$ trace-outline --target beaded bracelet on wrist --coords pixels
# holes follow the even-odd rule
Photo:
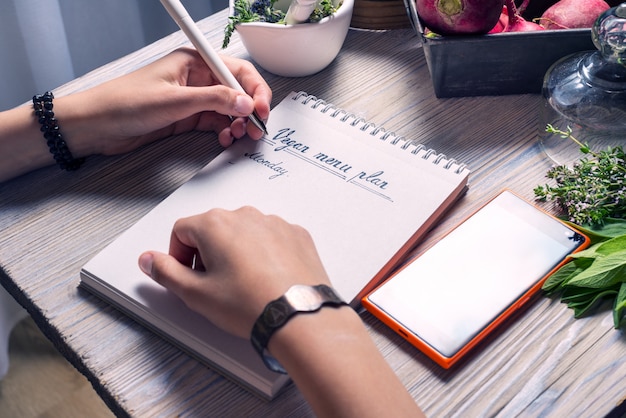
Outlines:
[[[53,93],[49,91],[45,93],[33,96],[33,106],[35,115],[41,125],[40,129],[55,160],[61,169],[69,171],[77,170],[84,162],[86,158],[74,158],[69,149],[61,134],[57,120],[54,116],[53,107]]]

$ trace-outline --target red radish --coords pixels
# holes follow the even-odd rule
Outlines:
[[[486,33],[495,26],[499,19],[503,4],[503,0],[416,0],[416,7],[417,13],[427,27],[431,30],[441,35],[466,34],[482,34]]]
[[[544,30],[543,27],[535,23],[527,21],[521,17],[513,0],[505,0],[505,3],[507,10],[509,18],[509,22],[507,26],[502,32],[524,32],[531,31]]]
[[[560,0],[545,11],[539,20],[541,25],[547,29],[591,28],[600,14],[611,7],[604,0]]]
[[[495,25],[488,33],[490,34],[499,33],[503,32],[508,25],[509,20],[506,6],[503,6],[502,11],[500,17],[498,21]]]

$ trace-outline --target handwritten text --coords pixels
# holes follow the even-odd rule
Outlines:
[[[277,163],[272,162],[266,159],[263,153],[259,152],[251,153],[245,153],[244,156],[254,161],[275,172],[276,174],[271,175],[268,179],[274,179],[287,173],[288,173],[288,170],[280,166],[284,163],[282,161]]]
[[[356,179],[358,179],[370,184],[376,186],[381,189],[386,189],[389,183],[381,178],[385,171],[378,171],[374,173],[370,174],[365,173],[362,170],[359,174],[353,177],[349,181],[351,182]]]

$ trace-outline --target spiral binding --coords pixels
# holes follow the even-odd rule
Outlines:
[[[385,141],[389,140],[389,144],[397,145],[401,142],[400,148],[404,150],[408,150],[412,147],[411,153],[427,160],[433,156],[435,156],[431,163],[438,165],[443,164],[443,169],[450,169],[456,165],[455,173],[460,174],[466,167],[466,165],[459,163],[455,160],[447,157],[443,154],[438,153],[434,150],[412,140],[409,140],[402,136],[398,136],[395,132],[384,130],[386,129],[346,111],[334,105],[300,90],[292,99],[296,101],[302,98],[301,103],[305,105],[313,102],[310,107],[313,109],[320,109],[320,113],[327,114],[330,112],[329,116],[333,118],[338,118],[342,122],[349,122],[351,126],[358,127],[362,131],[368,131],[370,135],[377,137],[380,141]]]

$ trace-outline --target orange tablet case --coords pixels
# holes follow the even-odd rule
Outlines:
[[[385,283],[393,279],[396,275],[410,264],[411,260],[407,262],[397,271],[365,296],[362,300],[362,304],[364,308],[421,351],[443,368],[448,369],[456,363],[488,335],[515,312],[522,307],[536,294],[540,291],[542,286],[546,279],[563,265],[569,261],[569,257],[567,257],[540,279],[526,292],[490,323],[457,352],[453,356],[449,357],[443,355],[432,347],[425,341],[420,338],[382,310],[368,299],[369,295],[373,293],[381,286]],[[578,252],[589,246],[590,241],[588,237],[576,230],[585,240],[572,252]],[[542,209],[534,206],[539,210],[562,223],[562,221]],[[461,222],[462,223],[494,199],[490,199],[486,204],[482,206]],[[455,227],[446,234],[446,236],[452,231]]]

